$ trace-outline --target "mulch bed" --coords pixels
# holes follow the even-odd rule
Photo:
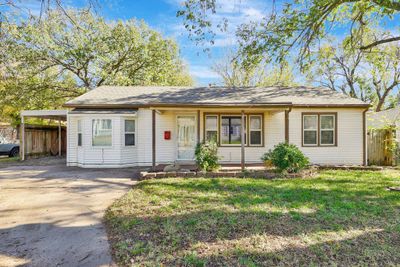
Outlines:
[[[262,178],[266,179],[283,178],[300,178],[311,177],[316,174],[316,168],[310,168],[298,173],[292,173],[284,174],[278,173],[273,170],[256,170],[234,171],[214,171],[210,172],[194,171],[183,171],[161,172],[148,172],[146,171],[140,172],[140,180],[156,179],[176,177],[189,178],[199,177],[210,178],[232,177],[245,178]]]

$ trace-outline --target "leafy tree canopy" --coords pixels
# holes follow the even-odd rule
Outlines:
[[[53,10],[44,14],[41,18],[33,16],[24,20],[16,20],[11,16],[5,18],[1,24],[0,41],[0,103],[2,116],[16,118],[20,109],[46,108],[58,108],[66,99],[78,96],[87,90],[102,85],[192,85],[192,80],[185,66],[179,56],[179,51],[176,43],[172,40],[163,38],[160,33],[151,29],[143,22],[134,20],[124,21],[106,21],[102,18],[86,10],[69,10],[65,12],[61,10]]]
[[[271,13],[267,13],[264,19],[258,23],[244,23],[239,26],[236,33],[242,50],[250,60],[254,56],[258,56],[266,54],[271,58],[282,60],[294,49],[299,52],[298,59],[302,68],[311,59],[313,47],[332,29],[339,26],[350,26],[348,35],[352,35],[355,29],[361,32],[366,28],[378,25],[386,19],[393,19],[400,11],[400,2],[396,0],[294,0],[284,2],[281,6],[275,7]],[[227,21],[222,19],[216,25],[212,17],[217,13],[219,0],[186,0],[182,9],[177,12],[177,16],[183,17],[185,27],[189,31],[191,38],[198,42],[210,41],[212,43],[215,36],[215,28],[225,29]],[[366,50],[385,43],[400,41],[400,36],[392,36],[389,32],[383,35],[375,36],[373,40],[367,43],[354,42],[358,49]]]

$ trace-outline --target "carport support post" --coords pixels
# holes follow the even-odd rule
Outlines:
[[[156,167],[156,111],[154,108],[152,111],[152,170],[155,171]]]
[[[61,134],[62,136],[61,125],[61,120],[58,120],[58,142],[59,152],[59,156],[63,155],[62,154],[61,152],[62,146],[61,141],[62,143],[62,138]]]
[[[245,114],[243,110],[241,112],[241,169],[244,170],[245,168],[245,149],[244,145],[245,139]]]
[[[24,117],[25,116],[21,115],[21,129],[20,146],[20,156],[22,161],[26,160],[25,159],[25,128]]]

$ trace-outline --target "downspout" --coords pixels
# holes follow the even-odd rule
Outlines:
[[[366,143],[367,133],[366,116],[366,112],[370,109],[367,109],[363,111],[363,144],[363,166],[367,166],[367,147]]]

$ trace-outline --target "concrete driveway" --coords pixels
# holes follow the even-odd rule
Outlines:
[[[16,166],[0,169],[0,266],[113,266],[106,234],[102,221],[105,209],[117,198],[124,194],[136,182],[130,179],[138,174],[136,169],[109,169],[105,170],[73,168],[62,165],[54,166]]]

